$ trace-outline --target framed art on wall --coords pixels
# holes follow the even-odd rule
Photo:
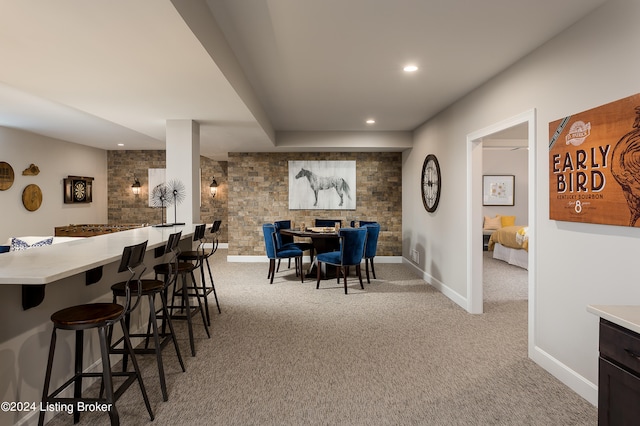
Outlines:
[[[514,189],[515,175],[483,175],[483,205],[488,206],[514,206]]]
[[[640,172],[640,144],[640,93],[584,111],[574,113],[549,123],[549,220],[636,227],[640,226],[639,180]]]
[[[356,210],[356,161],[289,161],[289,210],[310,209],[343,210]]]

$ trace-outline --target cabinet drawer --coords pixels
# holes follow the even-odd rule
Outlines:
[[[608,359],[636,372],[640,372],[640,335],[611,323],[605,320],[601,320],[600,325],[600,356]]]

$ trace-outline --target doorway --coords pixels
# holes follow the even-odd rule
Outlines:
[[[490,136],[514,127],[526,124],[527,128],[528,166],[528,204],[529,248],[528,283],[529,319],[528,324],[529,348],[533,348],[532,344],[535,312],[535,267],[536,263],[535,216],[535,196],[536,192],[535,167],[535,132],[536,128],[535,117],[535,110],[533,109],[480,130],[470,133],[467,137],[467,210],[469,214],[467,220],[467,227],[469,231],[467,237],[467,312],[479,314],[483,312],[483,252],[482,248],[483,238],[482,232],[483,224],[482,182],[483,170],[483,141]]]
[[[497,245],[494,250],[488,250],[488,242],[491,234],[498,232],[496,228],[507,225],[517,225],[513,230],[528,226],[528,123],[525,122],[482,138],[482,156],[483,178],[483,198],[493,182],[493,187],[501,187],[502,181],[513,184],[512,191],[503,198],[483,199],[483,311],[487,311],[489,302],[523,301],[528,299],[528,252],[524,250],[515,250]]]

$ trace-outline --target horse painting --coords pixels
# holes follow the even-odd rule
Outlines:
[[[339,206],[343,206],[343,197],[345,193],[349,199],[351,199],[350,188],[347,182],[342,178],[333,176],[331,177],[325,177],[319,176],[309,170],[302,168],[298,174],[294,177],[297,179],[304,177],[308,179],[310,186],[314,193],[315,199],[314,207],[317,206],[318,200],[318,192],[321,190],[325,190],[335,188],[336,191],[340,198]]]

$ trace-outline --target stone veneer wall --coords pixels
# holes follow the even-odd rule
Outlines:
[[[148,206],[148,168],[165,168],[165,151],[139,151],[116,150],[107,152],[108,172],[108,224],[139,223],[146,223],[153,224],[161,222],[161,214],[159,210]],[[201,156],[201,185],[202,201],[200,213],[201,222],[210,223],[217,219],[222,219],[220,242],[228,243],[227,174],[227,163],[215,161]],[[209,186],[213,176],[218,183],[218,195],[212,200],[209,191]],[[137,196],[132,193],[131,186],[134,181],[134,173],[141,183],[141,193]]]
[[[265,251],[262,230],[262,224],[284,219],[291,219],[297,224],[303,222],[311,227],[315,218],[342,219],[344,226],[354,219],[378,221],[381,226],[377,255],[394,256],[402,256],[402,168],[401,153],[377,153],[229,153],[228,175],[229,189],[229,233],[234,236],[229,242],[229,255],[264,255]],[[357,177],[356,210],[288,210],[288,164],[289,160],[298,161],[338,161],[355,160]]]

